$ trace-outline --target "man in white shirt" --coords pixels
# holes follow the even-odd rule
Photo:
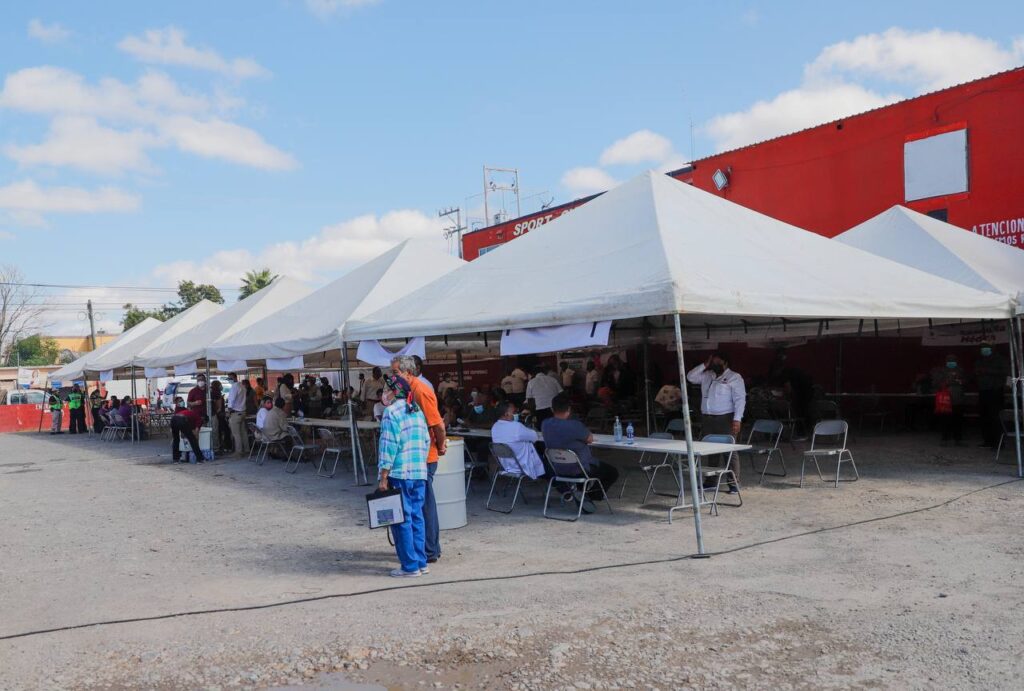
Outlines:
[[[423,363],[423,359],[417,355],[412,355],[416,366],[415,376],[433,391],[436,391],[434,385],[422,374]]]
[[[570,368],[568,362],[562,362],[560,365],[560,370],[561,386],[566,390],[571,390],[573,387],[575,374],[576,374],[575,370]]]
[[[524,425],[518,421],[518,407],[510,401],[504,404],[504,412],[492,427],[491,432],[492,442],[508,445],[515,454],[518,466],[510,460],[499,459],[504,469],[511,471],[519,471],[520,467],[532,479],[537,479],[545,474],[545,467],[535,446],[541,439],[540,433]]]
[[[552,416],[551,400],[563,390],[557,379],[547,374],[543,367],[537,367],[533,376],[529,381],[525,391],[526,398],[534,400],[534,408],[537,426]]]
[[[381,398],[381,392],[384,388],[384,381],[380,367],[374,367],[372,370],[372,377],[363,381],[359,395],[360,399],[364,405],[364,412],[371,420],[373,417],[373,412],[375,404],[380,402]]]
[[[227,401],[228,415],[228,424],[234,444],[235,456],[240,458],[247,455],[249,451],[249,442],[248,433],[245,422],[245,412],[246,404],[245,400],[246,390],[239,382],[237,374],[231,372],[227,377],[231,383],[231,388],[229,392]]]
[[[457,385],[451,379],[451,374],[446,372],[442,375],[442,379],[437,388],[438,399],[442,401],[447,391],[457,389]]]
[[[266,396],[261,400],[261,405],[257,413],[255,424],[257,428],[262,431],[263,430],[268,412],[273,408],[273,400],[270,396]]]
[[[585,387],[585,392],[588,397],[596,397],[600,384],[600,373],[592,360],[587,362],[586,368]]]
[[[738,439],[746,402],[746,392],[743,377],[729,369],[728,356],[719,350],[709,357],[706,362],[692,369],[687,375],[687,380],[694,384],[700,384],[702,393],[701,407],[702,417],[702,434],[729,434]]]
[[[701,385],[702,397],[701,405],[702,419],[701,433],[705,436],[711,434],[727,434],[738,440],[746,402],[746,392],[743,377],[729,369],[729,360],[725,353],[718,351],[708,358],[705,363],[697,366],[687,373],[687,380],[692,383]],[[737,462],[732,465],[738,481],[741,465]],[[736,493],[738,489],[735,484],[730,484],[729,493]],[[710,457],[708,465],[712,465],[720,457]]]

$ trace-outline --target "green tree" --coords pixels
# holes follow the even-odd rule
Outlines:
[[[211,284],[198,284],[192,281],[180,281],[178,285],[178,293],[179,301],[175,303],[167,303],[155,310],[146,310],[129,303],[125,304],[123,308],[125,312],[122,321],[122,325],[125,330],[151,317],[164,322],[205,299],[222,305],[225,301],[219,289]]]
[[[10,351],[8,358],[7,366],[15,366],[19,364],[23,366],[37,366],[52,365],[57,363],[59,355],[59,347],[54,339],[35,334],[16,341]]]
[[[277,278],[276,274],[272,275],[270,269],[266,267],[258,270],[249,270],[242,278],[242,283],[240,293],[238,299],[241,300],[257,292],[268,285]]]
[[[164,313],[164,308],[153,310],[146,310],[136,306],[131,303],[127,303],[122,307],[125,311],[121,322],[122,326],[125,330],[129,329],[148,318],[151,317],[161,321],[167,318]]]

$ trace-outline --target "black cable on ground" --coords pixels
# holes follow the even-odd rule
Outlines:
[[[24,638],[45,634],[62,632],[94,627],[164,620],[201,615],[255,611],[335,599],[345,599],[401,590],[513,580],[556,575],[573,575],[640,566],[666,564],[713,556],[721,556],[794,539],[898,518],[942,508],[974,494],[1023,481],[1024,478],[1016,478],[971,490],[936,504],[882,516],[802,532],[761,541],[701,555],[691,554],[681,556],[594,566],[567,570],[542,571],[500,576],[492,576],[439,581],[428,580],[401,586],[383,587],[345,593],[336,593],[254,605],[195,610],[143,617],[106,620],[81,624],[22,632],[0,636],[0,641]]]

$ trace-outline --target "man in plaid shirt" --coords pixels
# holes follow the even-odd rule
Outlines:
[[[390,526],[401,568],[390,571],[391,577],[416,577],[430,572],[426,561],[425,528],[423,511],[428,475],[427,464],[430,436],[423,413],[412,399],[409,384],[399,377],[387,375],[382,403],[386,406],[380,424],[379,457],[379,490],[397,489],[401,494],[405,523]]]

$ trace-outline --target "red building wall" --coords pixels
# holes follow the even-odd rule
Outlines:
[[[946,210],[948,222],[1024,249],[1024,105],[1024,67],[1009,71],[777,138],[696,161],[691,168],[671,174],[676,178],[778,219],[831,238],[898,203],[924,213]],[[962,126],[967,128],[969,189],[964,193],[907,202],[904,195],[904,143]],[[470,233],[463,237],[464,259],[474,260],[482,249],[506,242],[594,198],[590,197]],[[718,169],[728,173],[731,183],[719,192],[711,179]]]

